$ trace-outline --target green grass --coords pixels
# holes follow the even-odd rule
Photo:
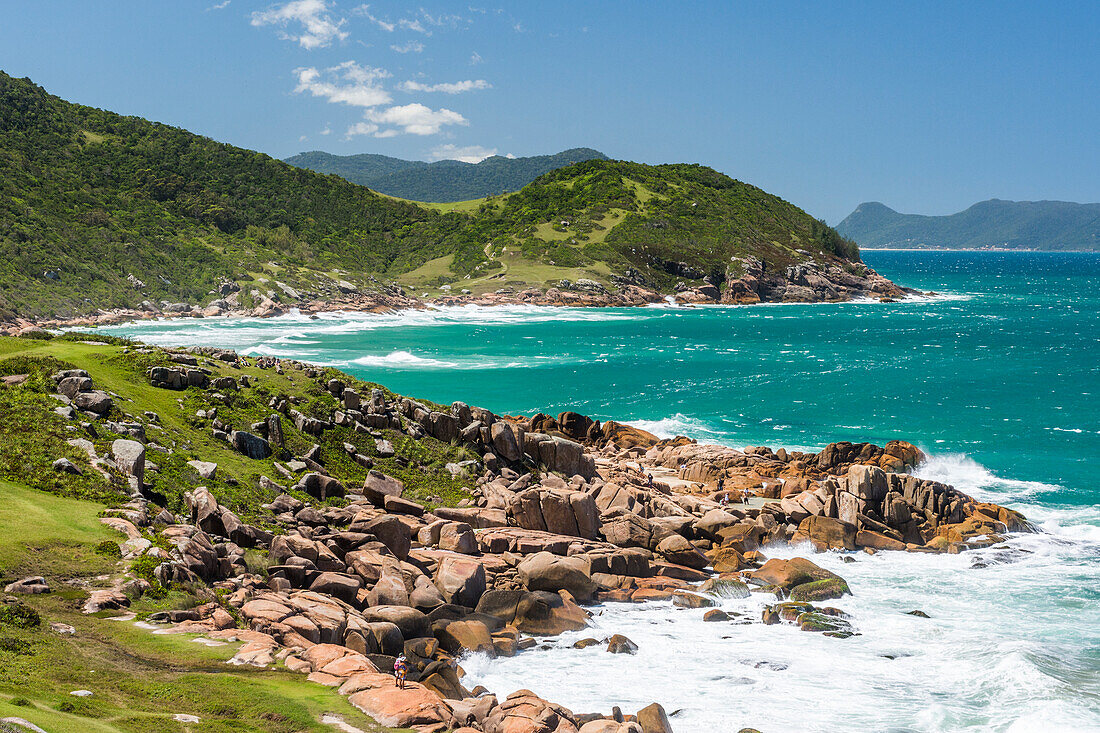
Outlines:
[[[192,642],[193,635],[155,635],[131,623],[84,616],[73,610],[74,602],[56,595],[29,600],[43,615],[43,627],[27,630],[0,625],[0,638],[14,640],[0,648],[0,717],[20,716],[54,733],[94,731],[126,733],[261,731],[265,733],[290,733],[334,730],[320,723],[321,714],[329,712],[366,731],[386,731],[355,709],[333,690],[306,682],[305,677],[282,669],[261,670],[225,664],[239,645],[210,647]],[[74,636],[59,636],[48,629],[49,621],[65,622],[77,628]],[[172,719],[178,713],[199,716],[201,723],[182,723]],[[89,689],[94,695],[80,698],[69,694],[77,689]],[[13,705],[12,700],[21,699],[29,704]]]
[[[67,429],[73,425],[51,411],[59,404],[45,393],[53,387],[45,378],[59,366],[76,365],[87,370],[98,387],[118,394],[116,418],[140,420],[146,411],[157,413],[160,422],[146,424],[148,439],[174,451],[169,455],[150,451],[148,458],[159,466],[159,472],[147,473],[146,480],[153,490],[166,497],[170,511],[184,512],[183,493],[198,485],[207,485],[218,499],[249,522],[266,516],[259,506],[274,499],[275,492],[260,486],[261,475],[289,485],[273,464],[308,450],[319,438],[298,432],[287,418],[282,419],[287,448],[266,460],[251,460],[212,436],[209,422],[195,418],[196,411],[217,408],[220,419],[243,431],[273,413],[268,404],[272,395],[296,395],[304,401],[296,407],[308,416],[327,417],[337,402],[319,387],[328,377],[340,377],[368,396],[374,386],[330,369],[321,379],[309,379],[302,370],[289,369],[282,375],[248,365],[237,370],[213,359],[204,362],[217,376],[249,376],[256,387],[227,392],[228,404],[214,400],[212,393],[194,388],[178,392],[151,387],[146,377],[147,367],[166,362],[164,355],[125,353],[122,346],[89,344],[59,339],[48,341],[0,338],[0,373],[38,368],[40,372],[28,387],[0,390],[0,411],[9,417],[0,423],[0,478],[56,493],[118,504],[126,498],[89,469],[80,478],[52,471],[52,460],[63,455],[82,467],[88,463],[82,452],[66,444],[68,438],[87,435]],[[350,488],[360,485],[367,471],[348,459],[342,443],[355,444],[363,454],[376,458],[378,468],[409,482],[411,498],[441,497],[450,505],[465,497],[461,490],[467,484],[448,475],[443,465],[472,457],[464,449],[427,438],[406,443],[398,454],[418,462],[417,469],[401,468],[395,460],[378,458],[373,437],[338,427],[324,433],[321,454],[331,474]],[[192,459],[217,462],[219,472],[214,480],[202,480],[186,463]],[[114,436],[102,430],[94,442],[100,455],[107,455]]]
[[[0,479],[0,539],[0,569],[7,580],[36,574],[57,575],[97,574],[113,567],[114,561],[94,552],[94,545],[105,540],[123,540],[122,536],[99,523],[98,514],[104,507],[100,504],[52,495]]]
[[[192,415],[197,405],[212,405],[208,394],[195,389],[179,392],[155,389],[146,383],[145,368],[164,359],[163,354],[126,353],[122,344],[94,345],[73,338],[46,340],[0,338],[0,372],[32,374],[25,386],[0,388],[0,468],[0,564],[5,582],[29,575],[45,575],[54,593],[23,599],[42,616],[42,626],[26,629],[0,622],[0,717],[20,716],[54,733],[93,731],[147,733],[166,731],[262,731],[268,733],[333,730],[319,722],[323,713],[332,712],[365,731],[383,731],[330,689],[308,683],[303,676],[283,670],[259,670],[226,665],[235,645],[212,648],[192,642],[190,637],[152,634],[131,624],[81,614],[87,586],[66,582],[75,578],[96,587],[122,572],[121,560],[96,551],[102,542],[125,539],[98,520],[108,505],[126,500],[90,469],[83,478],[55,474],[48,465],[57,454],[66,454],[70,423],[54,413],[47,376],[60,366],[71,365],[88,370],[99,387],[119,393],[117,418],[157,411],[163,430],[149,436],[176,451],[174,456],[149,453],[162,469],[146,480],[177,502],[182,491],[198,482],[182,464],[190,456],[217,460],[221,474],[239,479],[237,487],[223,481],[207,482],[221,501],[241,509],[242,516],[258,513],[258,503],[272,498],[254,482],[261,473],[278,478],[270,461],[250,461],[209,436],[209,426],[196,424]],[[269,413],[269,394],[296,394],[304,399],[299,408],[307,413],[328,410],[333,403],[303,371],[289,370],[284,376],[250,367],[238,370],[210,361],[216,374],[250,375],[263,386],[235,393],[230,405],[218,405],[224,417],[238,424]],[[452,504],[462,498],[461,483],[440,474],[443,462],[465,458],[460,449],[431,440],[414,441],[392,434],[401,452],[419,467],[402,469],[389,459],[380,462],[384,470],[407,480],[411,497],[439,496]],[[348,460],[341,443],[354,441],[365,452],[374,452],[373,438],[341,429],[326,433],[321,449],[331,472],[353,486],[366,471]],[[136,600],[131,608],[141,617],[159,609],[189,607],[199,601],[184,589],[173,589],[161,597]],[[285,427],[293,451],[304,450],[314,439],[298,433],[287,423]],[[77,629],[76,636],[61,636],[48,629],[51,622],[68,623]],[[94,445],[105,455],[112,437],[101,428]],[[176,712],[200,717],[198,725],[173,721]],[[267,562],[263,552],[251,551],[251,563],[259,568]],[[76,689],[91,689],[95,695],[83,699],[68,694]],[[87,463],[75,449],[71,459],[80,466]]]

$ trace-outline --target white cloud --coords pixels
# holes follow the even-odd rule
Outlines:
[[[360,122],[350,126],[346,133],[346,139],[349,139],[355,136],[362,135],[367,135],[375,133],[380,129],[377,125],[366,122]]]
[[[392,126],[375,134],[376,137],[390,137],[400,133],[417,135],[431,135],[439,133],[442,127],[449,125],[467,125],[468,121],[461,114],[445,108],[434,110],[422,104],[412,103],[407,105],[395,106],[379,111],[372,109],[367,110],[364,115],[368,121],[381,125]],[[392,128],[401,128],[399,131]]]
[[[428,156],[433,160],[456,160],[469,163],[477,163],[487,158],[498,154],[498,150],[494,148],[486,148],[478,145],[464,146],[457,146],[453,144],[446,144],[434,148]]]
[[[323,136],[325,136],[330,135],[332,131],[330,126],[326,124],[326,126],[319,134]]]
[[[401,53],[421,53],[424,49],[424,45],[417,41],[410,41],[402,45],[391,45],[390,48],[396,52]]]
[[[308,136],[306,135],[302,135],[299,137],[299,141],[302,142],[308,140]]]
[[[483,63],[483,57],[476,51],[471,54],[470,61],[470,65],[477,65]]]
[[[338,65],[322,70],[312,67],[301,67],[293,71],[297,79],[296,93],[308,92],[313,96],[323,98],[332,103],[338,103],[367,108],[387,104],[392,101],[391,94],[379,85],[380,81],[392,75],[384,69],[358,65],[355,61],[348,61]]]
[[[393,32],[397,28],[395,24],[384,21],[370,13],[370,4],[365,4],[357,7],[351,11],[355,14],[363,16],[386,32]]]
[[[456,94],[468,91],[489,89],[492,85],[482,78],[477,80],[467,80],[451,83],[442,83],[427,85],[412,80],[399,83],[398,88],[407,92],[440,92],[450,94]]]
[[[434,17],[422,8],[419,13],[420,16],[427,24],[438,27],[448,27],[455,28],[465,20],[461,16],[454,14],[442,14]]]
[[[427,35],[431,35],[431,31],[425,28],[419,19],[402,18],[398,20],[398,26],[404,29],[421,33]]]
[[[211,6],[206,9],[208,11],[217,10],[221,10],[225,8],[230,5],[231,0],[223,0],[223,2],[217,3]]]
[[[251,25],[258,26],[274,25],[285,28],[289,25],[296,24],[302,26],[300,35],[280,31],[280,36],[287,40],[297,41],[303,48],[310,49],[329,46],[334,40],[345,40],[349,34],[340,28],[347,22],[342,18],[336,19],[329,12],[329,4],[324,0],[292,0],[284,4],[271,6],[267,10],[252,12]]]

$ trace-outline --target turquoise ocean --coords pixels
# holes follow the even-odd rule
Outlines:
[[[1100,254],[1068,253],[867,251],[864,261],[895,282],[935,294],[894,303],[793,304],[619,309],[557,309],[533,307],[455,307],[386,315],[330,314],[274,318],[150,321],[103,329],[162,345],[210,345],[334,365],[402,393],[444,402],[460,400],[510,414],[574,411],[635,424],[663,436],[684,435],[711,443],[816,449],[832,441],[910,440],[930,456],[918,473],[1019,509],[1045,530],[1043,535],[1015,537],[999,550],[934,557],[890,553],[848,564],[823,554],[852,584],[855,596],[846,603],[864,635],[843,641],[753,625],[720,639],[694,613],[658,604],[604,609],[596,624],[624,632],[643,646],[635,664],[676,665],[686,681],[666,684],[615,683],[631,671],[624,660],[568,649],[569,638],[513,660],[468,659],[472,677],[501,695],[523,685],[577,710],[602,709],[616,702],[659,700],[679,713],[679,730],[872,730],[1100,730],[1100,279]],[[711,697],[732,695],[743,702],[734,718]],[[782,705],[793,694],[827,702],[814,706]],[[759,613],[752,600],[723,602],[731,610]],[[923,623],[900,613],[919,606],[934,618]],[[610,681],[593,693],[591,675]]]

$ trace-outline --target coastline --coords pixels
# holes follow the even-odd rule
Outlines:
[[[239,663],[266,667],[281,663],[313,682],[338,688],[354,705],[386,725],[464,725],[483,731],[509,731],[506,722],[554,714],[553,732],[631,731],[630,718],[658,720],[660,733],[673,730],[664,708],[654,702],[632,715],[578,714],[524,689],[500,700],[482,688],[466,689],[457,668],[468,653],[508,658],[565,633],[581,637],[567,646],[596,644],[612,653],[637,654],[637,639],[594,636],[591,604],[661,604],[702,614],[709,624],[761,624],[847,644],[868,621],[826,604],[857,594],[829,559],[880,554],[951,555],[995,546],[1012,533],[1031,530],[1021,515],[911,474],[924,458],[911,444],[832,443],[816,452],[750,447],[740,450],[678,438],[666,439],[616,421],[597,422],[579,414],[503,416],[458,402],[444,407],[376,390],[345,375],[300,362],[200,347],[168,350],[134,346],[134,357],[163,355],[147,376],[156,391],[187,388],[189,396],[219,406],[227,393],[266,395],[265,381],[290,377],[297,387],[327,393],[336,406],[324,415],[304,416],[289,399],[276,404],[261,428],[208,412],[198,421],[238,453],[296,431],[327,447],[280,460],[264,486],[282,491],[266,508],[274,533],[246,523],[201,486],[188,492],[188,511],[163,531],[177,539],[164,561],[164,577],[195,578],[220,591],[246,628],[230,625],[217,602],[203,605],[186,618],[148,618],[160,631],[248,641],[234,658]],[[380,458],[403,441],[459,445],[481,457],[471,465],[447,465],[447,471],[469,478],[467,496],[454,507],[412,501]],[[139,494],[108,522],[117,529],[155,526],[156,506]],[[273,563],[262,576],[241,566],[232,547],[267,549]],[[409,689],[398,691],[386,669],[400,648],[414,663]],[[375,467],[359,487],[342,475],[333,444],[356,462]],[[736,618],[720,608],[728,598],[770,599],[750,618]],[[207,562],[225,551],[229,565]]]
[[[334,298],[290,301],[285,291],[251,292],[252,307],[242,307],[238,283],[224,282],[215,298],[207,305],[162,302],[160,306],[145,300],[139,308],[101,309],[94,314],[67,318],[41,318],[18,316],[7,322],[0,322],[0,335],[17,336],[39,330],[53,330],[103,326],[158,319],[226,317],[235,318],[268,318],[296,312],[307,315],[335,312],[385,314],[443,306],[524,306],[588,308],[623,308],[648,306],[664,303],[686,306],[709,305],[752,305],[766,303],[839,303],[862,299],[890,302],[927,293],[896,285],[862,263],[857,274],[833,265],[820,267],[811,262],[787,268],[783,273],[767,273],[764,263],[751,257],[744,259],[742,276],[728,278],[722,290],[707,281],[700,285],[680,287],[670,294],[627,282],[614,291],[592,281],[580,281],[575,284],[564,281],[557,287],[528,287],[518,290],[507,286],[485,295],[445,293],[428,297],[410,295],[398,287],[367,292],[351,288]]]

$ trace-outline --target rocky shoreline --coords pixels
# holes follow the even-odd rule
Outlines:
[[[145,437],[156,417],[127,415],[121,402],[80,369],[56,373],[58,412],[86,433],[126,431],[102,456],[87,437],[69,441],[88,454],[88,468],[58,460],[56,471],[97,470],[129,492],[132,500],[102,520],[126,536],[120,546],[124,561],[152,563],[157,583],[195,588],[207,599],[200,607],[150,616],[167,631],[244,642],[233,662],[264,667],[280,664],[338,692],[384,726],[468,733],[665,733],[673,729],[667,713],[656,703],[627,716],[620,712],[579,714],[522,689],[501,700],[484,689],[462,686],[462,654],[515,655],[537,644],[537,638],[587,628],[590,604],[664,600],[693,609],[714,605],[714,598],[773,594],[759,623],[785,623],[840,639],[859,633],[841,610],[821,604],[854,592],[843,579],[805,558],[767,558],[769,548],[795,546],[812,551],[956,553],[1000,543],[1008,532],[1031,531],[1022,515],[909,473],[925,457],[910,443],[832,443],[816,454],[755,446],[740,450],[679,438],[666,440],[615,421],[600,422],[576,413],[509,417],[458,402],[442,407],[394,395],[308,364],[203,348],[171,350],[131,347],[163,362],[146,373],[149,386],[230,402],[226,395],[264,389],[265,375],[297,373],[335,406],[307,416],[293,395],[272,394],[266,420],[236,425],[216,408],[195,412],[195,423],[252,461],[276,457],[276,475],[262,477],[259,484],[276,498],[263,506],[263,519],[248,525],[202,485],[186,493],[187,513],[174,514],[159,504],[144,482],[156,451],[166,450]],[[380,456],[394,456],[396,438],[462,446],[477,459],[446,465],[447,472],[466,481],[466,497],[455,506],[428,506],[407,498],[404,482],[373,467]],[[125,608],[151,584],[132,571],[89,595],[85,612]],[[606,645],[608,653],[633,653],[634,643],[619,635],[577,643]],[[337,467],[346,461],[371,470],[359,485],[344,485]],[[292,430],[317,442],[301,455],[286,455],[283,447]],[[401,653],[409,660],[409,685],[399,689],[390,670]],[[244,555],[251,547],[267,553],[270,563],[262,573],[248,568]],[[42,578],[27,578],[6,588],[8,592],[43,592]],[[209,480],[219,471],[214,462],[191,461],[198,475]],[[334,430],[363,440],[332,444]],[[712,608],[705,619],[721,624],[725,612]]]
[[[225,282],[207,305],[144,301],[139,308],[100,309],[91,314],[69,318],[31,318],[16,316],[0,324],[0,336],[19,336],[36,330],[103,326],[150,319],[222,317],[275,317],[295,310],[306,315],[327,312],[389,313],[439,306],[484,306],[521,305],[555,307],[636,307],[669,302],[681,305],[842,302],[860,298],[871,298],[888,302],[920,293],[897,285],[861,263],[849,263],[845,268],[833,263],[820,265],[812,261],[770,272],[765,262],[751,256],[737,260],[738,267],[730,267],[722,287],[705,277],[701,285],[678,284],[672,293],[661,293],[628,271],[626,276],[617,278],[614,290],[592,280],[560,281],[556,287],[500,288],[494,292],[477,295],[464,291],[417,297],[394,285],[365,291],[350,283],[339,281],[324,298],[311,297],[277,281],[265,291],[253,288],[249,294],[252,306],[243,308],[239,283]]]

